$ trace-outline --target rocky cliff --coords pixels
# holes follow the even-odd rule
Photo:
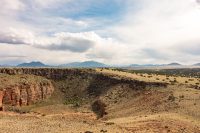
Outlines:
[[[132,88],[137,90],[142,89],[143,89],[147,86],[166,86],[166,84],[162,83],[158,83],[138,81],[137,80],[118,77],[102,74],[97,72],[93,69],[72,69],[52,68],[2,68],[1,67],[0,72],[1,73],[12,75],[17,75],[24,74],[41,76],[52,80],[58,82],[62,80],[64,82],[56,87],[68,93],[69,92],[70,92],[74,93],[70,95],[77,95],[82,94],[82,92],[86,93],[90,95],[94,95],[97,96],[104,92],[111,86],[113,86],[117,84],[127,84]]]
[[[39,84],[35,83],[37,84],[23,85],[15,86],[6,88],[6,90],[3,97],[3,103],[5,104],[9,104],[15,106],[20,106],[33,104],[38,101],[43,100],[51,96],[51,95],[53,91],[54,90],[52,85],[50,84],[43,85]]]
[[[51,81],[48,80],[42,77],[30,75],[12,75],[12,76],[5,74],[1,74],[0,77],[0,107],[2,107],[2,103],[8,105],[17,106],[21,106],[33,104],[39,101],[46,99],[50,97],[54,90],[54,88],[51,82]]]
[[[3,109],[2,100],[3,102],[4,91],[0,91],[0,111],[4,110]]]

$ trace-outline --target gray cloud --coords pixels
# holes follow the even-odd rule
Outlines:
[[[0,38],[0,43],[14,44],[24,44],[24,42],[20,40],[11,39],[5,38],[1,39],[3,38]]]
[[[92,32],[76,33],[66,33],[64,32],[55,34],[54,36],[48,36],[44,37],[34,36],[31,32],[20,30],[19,31],[20,34],[18,34],[16,29],[14,29],[6,33],[0,33],[0,43],[4,43],[14,45],[29,45],[32,47],[54,51],[68,51],[81,53],[86,51],[88,50],[95,45],[95,40],[92,40],[92,36],[97,36],[96,34]]]
[[[5,31],[0,31],[0,43],[12,44],[17,45],[23,44],[28,45],[32,44],[33,40],[35,40],[35,38],[34,34],[30,31],[26,29],[20,28],[21,29],[17,29],[10,27],[8,28],[6,28]]]
[[[148,58],[159,59],[167,59],[167,58],[166,54],[158,50],[150,48],[144,48],[143,50],[142,48],[142,53],[148,57]]]
[[[0,58],[26,58],[28,56],[18,55],[0,55]]]
[[[172,48],[176,51],[178,51],[184,54],[188,54],[196,56],[200,56],[200,39],[199,41],[197,40],[198,41],[194,41],[184,42],[179,44]]]
[[[68,37],[62,40],[61,41],[61,42],[56,44],[56,43],[49,44],[44,46],[45,45],[35,45],[35,47],[49,50],[60,51],[65,51],[67,50],[73,52],[84,52],[91,48],[95,43],[95,42],[88,40],[76,38],[70,38]]]
[[[26,44],[23,38],[22,38],[15,36],[10,35],[5,33],[6,34],[0,33],[0,43],[14,44]]]

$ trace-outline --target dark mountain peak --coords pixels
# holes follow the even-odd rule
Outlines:
[[[104,64],[99,62],[93,61],[87,61],[83,62],[74,62],[62,65],[59,66],[66,67],[83,67],[87,68],[98,67],[104,67],[108,66]]]
[[[33,62],[25,63],[23,63],[16,66],[18,67],[46,67],[48,66],[43,63],[38,61],[31,61]]]
[[[180,66],[181,64],[174,62],[166,65],[170,66]]]

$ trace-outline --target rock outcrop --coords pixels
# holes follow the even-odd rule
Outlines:
[[[12,87],[6,88],[6,90],[3,97],[3,104],[7,104],[15,106],[19,106],[30,105],[42,100],[49,98],[53,92],[54,88],[51,83],[45,84],[37,84],[37,83],[35,84],[14,86]]]
[[[4,91],[0,91],[0,111],[3,111],[3,106],[2,102],[3,102]]]
[[[2,104],[15,106],[19,106],[30,105],[35,103],[39,101],[41,101],[50,97],[54,91],[54,87],[51,82],[51,81],[45,78],[39,76],[29,75],[22,75],[24,74],[18,75],[13,75],[1,74],[0,77],[0,110],[2,110]]]

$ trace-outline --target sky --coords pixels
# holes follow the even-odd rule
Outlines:
[[[162,64],[174,62],[178,62],[184,64],[192,64],[200,62],[200,0],[0,0],[0,64],[6,64],[15,65],[23,62],[38,61],[48,64],[65,64],[71,62],[84,61],[93,60],[112,65],[145,64]]]

